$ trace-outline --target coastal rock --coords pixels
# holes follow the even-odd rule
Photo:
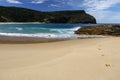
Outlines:
[[[75,30],[75,34],[81,34],[94,35],[108,35],[119,36],[120,34],[120,25],[114,24],[106,24],[102,25],[90,26],[83,27],[79,29],[76,31]]]
[[[88,14],[83,10],[79,10],[63,11],[59,11],[45,12],[33,10],[24,8],[12,7],[8,7],[0,6],[0,22],[34,22],[49,23],[96,23],[96,19],[92,16]]]

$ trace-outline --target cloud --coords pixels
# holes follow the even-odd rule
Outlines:
[[[53,0],[56,2],[60,4],[65,4],[70,1],[68,0]]]
[[[120,0],[84,0],[82,5],[86,7],[88,11],[89,9],[90,11],[93,10],[104,10],[109,8],[115,6],[115,5],[120,3]]]
[[[55,2],[51,4],[48,6],[57,7],[64,7],[66,5],[66,1],[68,0],[52,0]]]
[[[89,12],[91,11],[87,12],[88,13],[92,15],[96,18],[98,23],[120,23],[120,17],[119,19],[120,15],[120,12],[116,12],[105,10],[102,10],[98,11],[93,11]]]
[[[22,4],[22,2],[15,0],[5,0],[9,3],[20,4]]]
[[[41,4],[49,0],[33,0],[31,3],[37,4]]]
[[[81,0],[68,0],[67,3],[67,5],[74,7],[80,7],[81,3]]]
[[[111,8],[117,5],[118,4],[120,4],[120,0],[85,0],[82,2],[82,6],[84,6],[86,11],[88,11],[86,12],[92,15],[95,16],[96,20],[97,18],[97,22],[102,23],[120,23],[120,17],[119,19],[120,15],[120,12],[116,12],[111,10],[110,8]]]
[[[50,4],[49,7],[52,7],[50,6],[55,7],[60,7],[60,5],[54,4]]]

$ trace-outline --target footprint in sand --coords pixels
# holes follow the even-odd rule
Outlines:
[[[101,54],[101,56],[106,56],[103,54]]]
[[[100,51],[103,49],[99,48],[97,49]],[[101,56],[106,56],[103,54],[101,54]]]
[[[99,48],[98,48],[98,50],[103,50]]]
[[[111,65],[109,64],[105,64],[106,67],[111,67]]]

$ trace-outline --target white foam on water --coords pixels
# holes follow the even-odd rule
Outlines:
[[[78,29],[82,27],[73,27],[75,28],[71,28],[59,29],[50,29],[51,33],[53,31],[55,31],[61,34],[74,34],[74,31],[78,30]]]
[[[73,35],[65,34],[56,34],[44,33],[46,34],[42,33],[32,34],[28,34],[14,33],[0,33],[1,36],[6,36],[19,37],[34,37],[47,38],[70,38],[74,37],[74,33]]]
[[[23,29],[24,28],[17,27],[15,28],[19,31],[22,31]]]
[[[45,34],[41,33],[37,34],[28,34],[14,33],[0,33],[0,36],[4,36],[13,37],[27,37],[25,38],[30,37],[36,38],[34,37],[38,38],[42,38],[55,39],[69,39],[82,38],[93,38],[96,37],[94,38],[101,37],[105,37],[101,35],[84,35],[70,34],[51,34],[47,33]]]

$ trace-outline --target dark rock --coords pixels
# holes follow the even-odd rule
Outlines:
[[[82,34],[95,35],[112,35],[119,36],[120,34],[120,25],[114,24],[106,24],[104,25],[100,25],[92,26],[88,26],[81,28],[76,31],[75,30],[75,34]]]

